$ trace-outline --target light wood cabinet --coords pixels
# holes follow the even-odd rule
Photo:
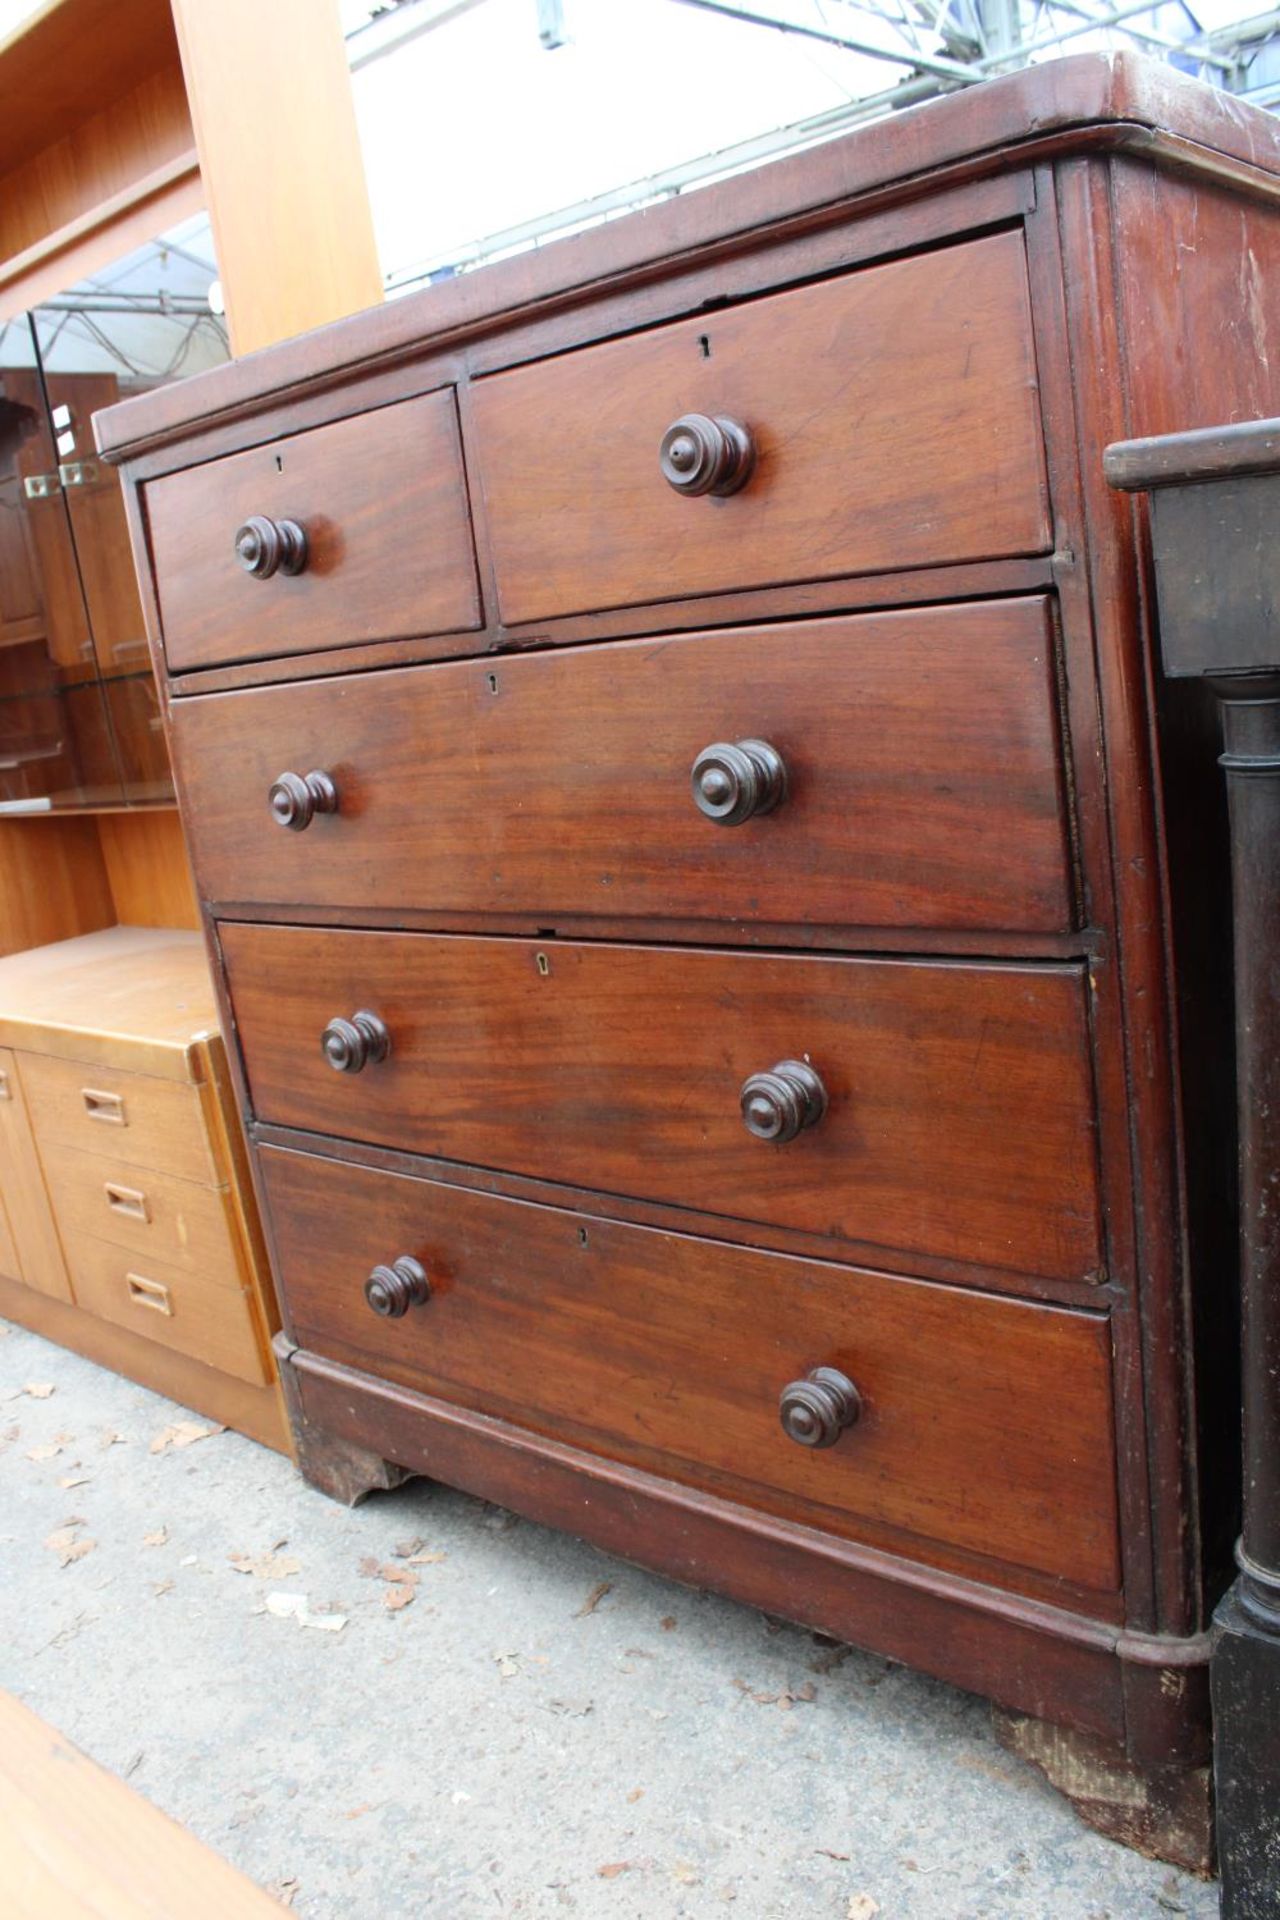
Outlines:
[[[198,934],[119,927],[0,960],[0,1313],[281,1450],[288,1439],[270,1346],[277,1319],[257,1217],[250,1195],[207,965]]]

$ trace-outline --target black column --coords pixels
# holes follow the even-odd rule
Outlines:
[[[1215,1774],[1224,1920],[1275,1920],[1280,1913],[1280,675],[1266,678],[1213,679],[1223,710],[1225,767],[1230,805],[1235,941],[1237,1068],[1239,1079],[1244,1495],[1239,1580],[1218,1608],[1211,1678],[1215,1723]]]

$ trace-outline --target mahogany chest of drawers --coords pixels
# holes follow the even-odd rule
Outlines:
[[[1280,142],[1273,122],[1153,65],[1091,57],[1026,72],[116,408],[98,419],[102,452],[124,465],[176,772],[282,1296],[284,1370],[302,1471],[346,1498],[415,1471],[482,1493],[634,1558],[990,1693],[1049,1772],[1072,1763],[1079,1795],[1121,1835],[1189,1859],[1205,1847],[1205,1626],[1234,1526],[1229,1101],[1218,1082],[1229,1009],[1214,913],[1225,870],[1199,695],[1156,696],[1141,524],[1103,481],[1107,441],[1279,408],[1280,312],[1259,290],[1280,268]]]

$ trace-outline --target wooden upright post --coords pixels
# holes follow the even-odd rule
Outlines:
[[[382,286],[336,0],[171,0],[224,296],[232,350],[237,356],[382,301]]]

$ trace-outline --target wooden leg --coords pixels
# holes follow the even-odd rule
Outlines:
[[[304,1410],[292,1361],[297,1349],[284,1334],[277,1335],[273,1343],[299,1471],[310,1486],[350,1507],[373,1491],[390,1491],[412,1477],[410,1472],[359,1446],[311,1423]]]
[[[1157,1764],[1131,1758],[1121,1746],[1042,1721],[993,1707],[993,1728],[1003,1747],[1032,1764],[1070,1801],[1082,1820],[1106,1836],[1137,1851],[1206,1876],[1214,1870],[1212,1790],[1209,1765]]]

